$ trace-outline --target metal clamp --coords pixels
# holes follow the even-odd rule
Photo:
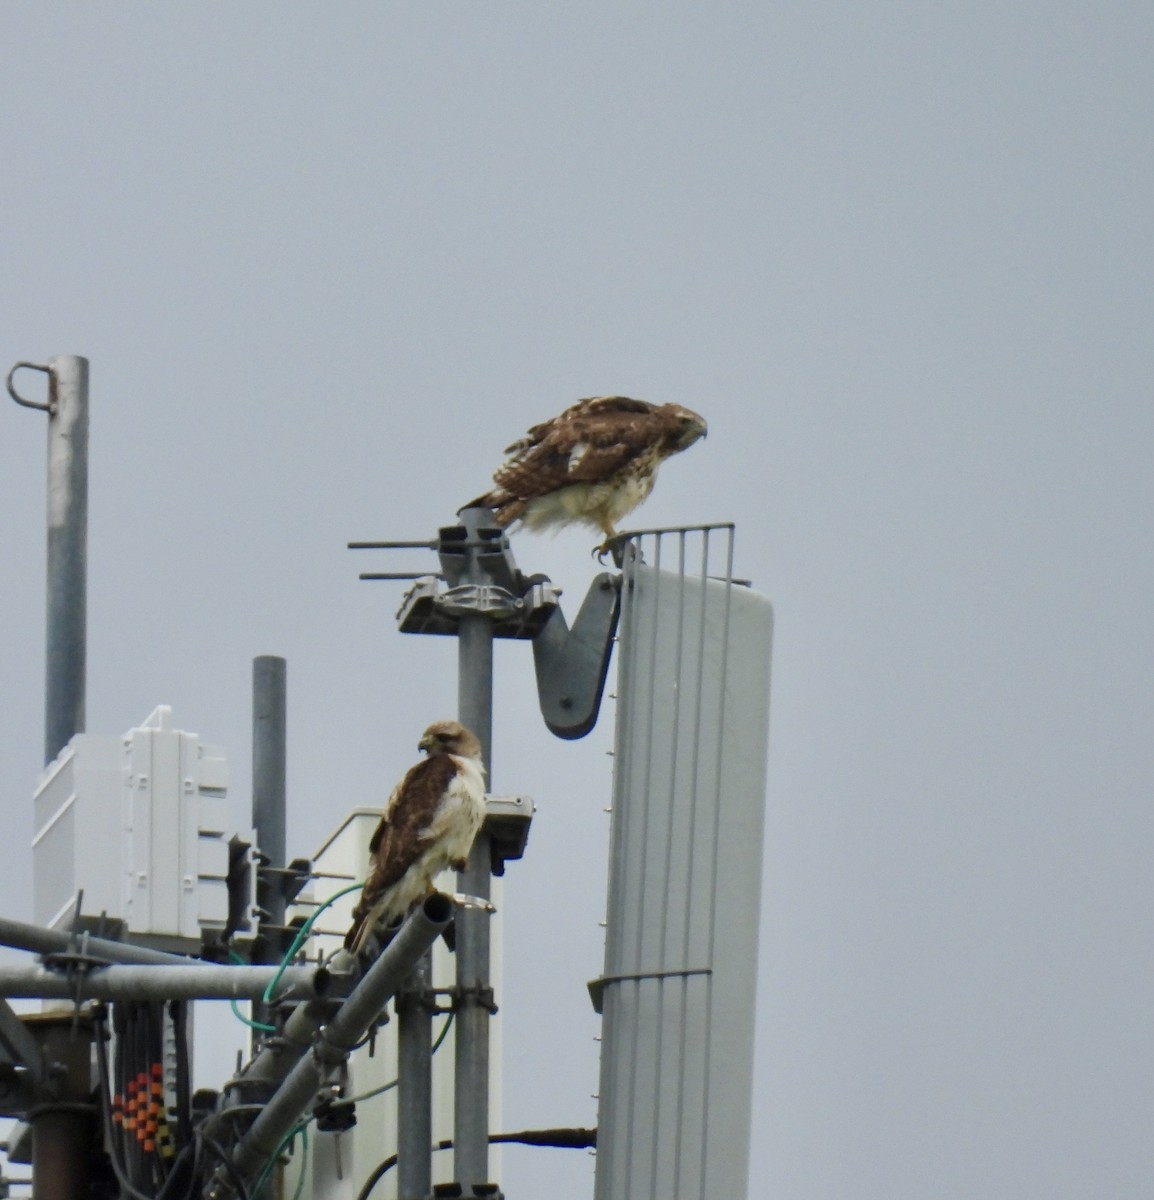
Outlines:
[[[469,1000],[474,1000],[478,1006],[485,1009],[491,1015],[496,1015],[499,1010],[495,1002],[494,990],[491,986],[471,987],[464,987],[454,986],[450,988],[441,990],[451,998],[453,1011],[457,1012],[464,1008]]]
[[[16,372],[21,369],[28,369],[42,372],[51,376],[51,370],[49,366],[23,361],[16,363],[9,372],[6,378],[7,391],[13,400],[21,406],[52,413],[52,402],[40,402],[28,400],[20,395],[15,389],[13,379]]]
[[[454,989],[450,987],[446,988],[422,987],[413,989],[405,988],[398,992],[395,1001],[398,1013],[404,1008],[418,1011],[422,1010],[432,1015],[450,1015],[456,1008]],[[442,1003],[440,997],[447,997],[450,1003]]]

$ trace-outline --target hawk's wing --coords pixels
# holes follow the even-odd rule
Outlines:
[[[655,433],[653,405],[624,397],[597,397],[578,402],[550,421],[534,426],[526,436],[507,450],[514,455],[493,476],[498,489],[521,500],[529,500],[574,483],[594,483],[608,480],[652,447]]]
[[[390,796],[380,821],[370,841],[370,870],[354,916],[366,913],[386,890],[396,884],[422,853],[435,840],[430,831],[439,807],[452,780],[458,772],[451,755],[437,755],[420,761],[409,770]]]
[[[655,406],[649,402],[621,396],[602,396],[582,399],[565,409],[558,415],[531,427],[524,436],[506,448],[505,454],[517,454],[542,441],[560,424],[572,422],[591,416],[611,421],[620,416],[651,414]]]

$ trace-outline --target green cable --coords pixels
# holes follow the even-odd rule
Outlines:
[[[276,1032],[276,1026],[257,1021],[244,1015],[240,1010],[238,1002],[235,998],[229,1001],[230,1007],[235,1017],[249,1027],[264,1032]],[[237,965],[246,965],[245,960],[236,950],[230,948],[230,957]]]
[[[380,1095],[398,1086],[399,1079],[395,1079],[364,1093],[334,1101],[333,1107],[353,1105]],[[434,1055],[443,1043],[453,1023],[454,1013],[448,1012],[446,1021],[431,1047],[430,1054]]]
[[[311,931],[316,920],[324,911],[339,899],[352,892],[363,888],[363,882],[358,882],[341,889],[318,906],[302,925],[273,978],[263,993],[262,1002],[267,1005],[273,1004],[272,995],[284,972]]]
[[[300,1200],[303,1192],[306,1175],[306,1170],[308,1159],[308,1134],[307,1123],[301,1125],[302,1148],[301,1161],[301,1171],[296,1191],[295,1191],[293,1200]]]
[[[253,1195],[258,1196],[283,1153],[291,1153],[294,1140],[300,1133],[302,1140],[301,1176],[293,1200],[299,1200],[303,1187],[307,1162],[308,1146],[307,1126],[313,1118],[310,1116],[292,1127],[281,1140],[273,1154],[269,1158],[257,1179],[253,1189]]]
[[[301,927],[279,965],[277,970],[262,996],[262,1003],[267,1006],[272,1004],[271,996],[286,969],[311,931],[314,923],[321,913],[339,899],[353,891],[363,887],[363,883],[354,883],[334,894],[318,906]],[[277,1032],[277,1026],[253,1020],[241,1013],[237,1000],[233,999],[229,1002],[234,1016],[243,1023],[251,1028],[264,1032]],[[235,963],[245,966],[245,961],[235,949],[229,949],[230,956]]]

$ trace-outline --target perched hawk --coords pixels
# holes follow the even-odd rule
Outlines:
[[[662,461],[706,435],[706,422],[697,414],[676,404],[655,405],[619,395],[582,399],[556,417],[532,427],[525,436],[507,448],[508,460],[494,473],[494,488],[471,504],[493,508],[498,525],[505,526],[519,520],[531,530],[555,529],[574,523],[585,523],[601,531],[607,540],[616,536],[615,524],[647,498],[654,485],[657,470]]]
[[[405,915],[412,906],[432,891],[434,877],[449,866],[463,871],[471,846],[485,814],[485,774],[481,746],[476,736],[454,720],[430,724],[418,744],[429,756],[410,768],[390,796],[370,842],[370,869],[344,945],[355,953],[359,952],[372,930],[381,922],[387,923]]]

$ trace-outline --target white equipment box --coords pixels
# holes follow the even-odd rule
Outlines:
[[[110,922],[122,922],[132,941],[174,951],[197,950],[203,934],[223,931],[228,918],[227,762],[222,749],[202,743],[196,735],[173,729],[171,708],[160,705],[141,725],[120,737],[77,734],[46,769],[34,796],[33,881],[35,922],[54,928],[68,928],[81,888],[86,928],[103,913]]]

